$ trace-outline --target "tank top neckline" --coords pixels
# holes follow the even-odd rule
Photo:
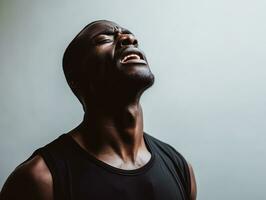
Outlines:
[[[70,134],[65,133],[65,134],[62,135],[65,136],[72,146],[84,156],[88,158],[91,161],[102,168],[107,170],[110,172],[122,175],[136,175],[144,173],[149,169],[150,169],[155,161],[155,153],[151,146],[150,142],[146,133],[144,131],[143,133],[144,141],[149,152],[150,152],[151,156],[148,162],[144,165],[138,168],[129,170],[118,168],[111,165],[105,162],[100,160],[91,154],[86,151],[74,140]]]

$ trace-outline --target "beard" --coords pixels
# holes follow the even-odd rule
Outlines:
[[[133,65],[131,66],[129,65],[125,67],[120,67],[109,65],[107,65],[111,67],[106,68],[98,73],[93,73],[93,78],[92,84],[92,89],[86,90],[91,92],[91,98],[95,102],[102,105],[109,104],[113,104],[117,103],[121,105],[128,103],[140,98],[140,97],[145,90],[151,87],[154,83],[155,78],[148,65],[143,65],[137,66]],[[97,68],[99,70],[103,68]]]
[[[120,92],[121,92],[125,95],[130,95],[128,94],[140,96],[143,92],[154,84],[154,82],[155,78],[153,74],[150,70],[148,66],[130,66],[126,69],[123,69],[118,71],[111,77],[110,78],[108,86],[110,90],[114,90]]]

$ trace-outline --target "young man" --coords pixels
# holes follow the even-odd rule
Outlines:
[[[154,76],[150,70],[145,54],[138,48],[138,42],[135,36],[128,30],[113,22],[101,20],[87,25],[73,40],[65,51],[63,62],[64,72],[68,83],[74,93],[82,104],[85,113],[82,123],[77,127],[66,134],[62,135],[51,143],[35,151],[31,157],[16,168],[14,172],[10,175],[3,188],[0,196],[1,200],[26,199],[55,200],[59,199],[88,200],[104,200],[108,199],[123,200],[196,200],[196,184],[192,168],[180,154],[171,146],[151,136],[143,131],[143,120],[142,109],[139,101],[142,94],[146,89],[153,85]]]

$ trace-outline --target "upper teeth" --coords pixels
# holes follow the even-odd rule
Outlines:
[[[141,59],[139,58],[141,57],[136,54],[130,54],[126,56],[122,59],[122,62],[124,62],[130,58],[132,58]]]

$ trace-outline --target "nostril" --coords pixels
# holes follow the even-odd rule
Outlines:
[[[133,43],[134,46],[138,46],[138,41],[135,39]]]
[[[121,38],[120,43],[121,46],[125,46],[130,45],[138,46],[138,42],[136,38],[132,37],[123,37],[125,38]]]
[[[126,39],[122,40],[121,43],[122,46],[130,45],[130,41],[127,37]]]

